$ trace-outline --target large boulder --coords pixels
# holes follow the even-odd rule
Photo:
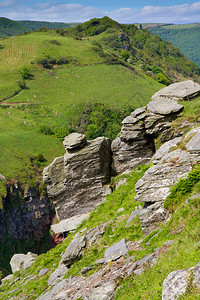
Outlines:
[[[196,267],[187,269],[179,270],[174,271],[167,276],[163,283],[162,300],[169,300],[167,299],[173,300],[177,299],[186,292],[187,288],[191,286],[191,284],[195,285],[199,290],[200,286],[200,263],[198,263]]]
[[[66,137],[64,143],[66,150],[66,154],[62,157],[56,158],[51,165],[44,169],[43,176],[43,180],[48,185],[47,189],[49,197],[53,202],[56,212],[58,220],[63,220],[74,217],[74,216],[86,214],[96,207],[105,197],[110,190],[107,188],[106,184],[110,182],[112,158],[111,149],[111,142],[109,138],[100,137],[92,141],[86,141],[83,135],[76,134],[76,135]]]
[[[152,96],[152,100],[154,101],[161,100],[166,100],[164,99],[176,101],[179,100],[189,100],[199,95],[200,93],[200,85],[190,80],[187,80],[187,81],[176,83],[170,85],[160,90],[155,94]]]
[[[10,261],[11,268],[13,273],[17,271],[21,271],[20,272],[24,269],[30,266],[34,262],[38,255],[30,252],[26,253],[28,254],[14,254]]]

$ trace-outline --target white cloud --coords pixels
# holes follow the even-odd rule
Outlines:
[[[192,4],[188,4],[169,6],[146,6],[140,9],[126,8],[122,8],[108,12],[106,12],[101,9],[91,6],[87,6],[77,3],[65,4],[60,2],[52,1],[43,3],[31,4],[32,1],[27,0],[24,4],[22,0],[15,1],[13,0],[0,0],[0,10],[1,16],[7,17],[14,20],[34,20],[49,21],[72,22],[83,22],[95,17],[102,17],[106,15],[121,23],[137,23],[154,22],[169,23],[200,22],[200,2],[196,2]]]
[[[71,22],[83,22],[87,21],[92,18],[97,17],[103,17],[104,13],[101,9],[90,6],[84,6],[80,4],[74,4],[76,3],[68,4],[58,3],[54,2],[38,3],[31,7],[22,6],[22,4],[16,5],[16,1],[14,7],[13,5],[9,8],[2,5],[5,1],[13,1],[11,0],[5,0],[4,2],[0,2],[0,7],[5,8],[1,10],[1,16],[9,18],[13,20],[36,20],[40,21]]]
[[[110,15],[111,17],[119,22],[124,23],[146,23],[150,22],[161,23],[174,23],[195,22],[200,22],[200,2],[197,2],[193,4],[187,4],[171,6],[146,6],[140,9],[122,8],[111,12]]]

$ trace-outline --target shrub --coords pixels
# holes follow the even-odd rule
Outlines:
[[[21,89],[25,89],[26,87],[26,81],[23,79],[21,79],[17,81],[17,83],[20,88]]]
[[[156,77],[156,80],[161,83],[167,86],[171,84],[171,82],[166,76],[161,73],[158,73]]]
[[[57,45],[61,45],[61,43],[57,40],[50,40],[50,43],[53,44]]]
[[[49,126],[45,125],[40,125],[38,129],[38,132],[41,133],[45,134],[46,135],[52,135],[55,133],[53,131]]]
[[[31,71],[26,67],[23,67],[19,72],[20,76],[21,74],[22,79],[27,80],[27,79],[31,79],[35,76],[29,72]]]
[[[126,61],[128,60],[129,56],[130,55],[126,52],[128,51],[123,50],[121,53],[121,57]]]

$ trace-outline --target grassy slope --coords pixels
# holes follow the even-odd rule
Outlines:
[[[16,81],[20,78],[18,72],[22,66],[28,66],[35,77],[32,81],[30,79],[28,88],[22,91],[17,95],[8,100],[1,101],[0,110],[0,123],[2,129],[0,135],[0,147],[3,149],[0,160],[0,173],[7,177],[15,177],[28,161],[30,156],[42,153],[47,160],[46,165],[56,156],[62,155],[64,150],[60,142],[54,137],[42,135],[37,132],[40,124],[45,124],[51,126],[64,126],[80,113],[81,108],[88,102],[94,103],[98,102],[121,108],[128,104],[136,108],[146,105],[154,93],[162,87],[159,83],[141,73],[137,73],[130,70],[119,65],[110,65],[102,64],[102,58],[99,58],[94,48],[88,41],[81,41],[71,38],[65,38],[50,31],[47,33],[33,33],[26,35],[10,38],[3,41],[4,48],[0,50],[0,62],[1,66],[0,75],[3,80],[0,83],[0,100],[13,94],[18,88]],[[46,55],[54,57],[65,56],[77,59],[78,65],[70,64],[53,70],[54,76],[50,75],[48,71],[37,65],[37,61]],[[60,42],[60,45],[52,44],[50,40],[56,40]]]
[[[91,265],[99,258],[103,257],[104,251],[106,247],[124,238],[128,241],[130,240],[135,241],[143,237],[142,245],[143,249],[129,253],[129,255],[134,255],[138,260],[153,252],[156,248],[161,246],[166,240],[174,240],[175,242],[167,252],[159,257],[154,267],[149,267],[139,276],[134,275],[119,282],[120,287],[117,291],[115,299],[125,300],[130,299],[157,300],[161,299],[162,291],[162,283],[169,273],[175,270],[192,267],[199,263],[200,248],[196,245],[200,238],[199,230],[200,222],[200,204],[199,199],[192,200],[189,204],[185,204],[185,200],[192,195],[196,194],[200,186],[198,179],[191,189],[180,197],[179,192],[175,193],[172,198],[168,201],[167,205],[170,206],[170,202],[175,200],[176,204],[175,211],[169,221],[165,224],[161,224],[158,231],[153,232],[147,236],[143,236],[139,219],[138,217],[134,218],[129,227],[125,228],[126,222],[131,212],[139,203],[134,200],[134,185],[144,172],[146,168],[142,167],[142,169],[133,171],[131,174],[122,176],[127,178],[127,184],[120,187],[107,197],[107,201],[99,206],[91,213],[90,218],[81,225],[77,231],[84,228],[88,229],[103,223],[108,220],[112,220],[103,237],[99,240],[98,244],[85,251],[84,255],[79,261],[75,262],[66,275],[66,277],[80,275],[80,269]],[[9,282],[0,288],[0,296],[2,300],[12,296],[16,299],[26,296],[33,300],[47,288],[47,282],[51,272],[57,267],[60,259],[60,255],[65,249],[75,233],[71,233],[63,243],[50,250],[45,254],[40,255],[35,264],[23,271],[20,276],[20,280],[9,286]],[[198,299],[199,295],[195,287],[190,286],[190,288],[182,299]],[[42,268],[47,268],[51,271],[42,277],[38,277],[37,275]],[[26,276],[32,274],[37,276],[23,285],[21,283]],[[177,234],[175,230],[181,227],[182,231]],[[198,165],[197,170],[198,178],[200,173],[200,168]],[[117,212],[121,207],[125,208],[123,212]],[[187,185],[188,178],[182,183]],[[88,275],[95,271],[94,268]],[[114,180],[118,181],[121,176]],[[20,275],[16,272],[15,277]],[[177,203],[176,199],[179,199]]]

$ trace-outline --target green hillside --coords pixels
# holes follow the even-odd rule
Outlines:
[[[49,29],[64,28],[68,28],[73,27],[77,25],[77,23],[70,23],[56,22],[52,22],[32,21],[17,21],[11,20],[7,18],[0,17],[0,36],[6,37],[7,36],[14,36],[28,31],[37,30],[41,28],[42,27],[51,28]]]
[[[0,59],[0,74],[1,78],[0,87],[0,101],[1,129],[0,146],[2,150],[0,161],[0,172],[8,179],[15,178],[27,182],[27,174],[34,174],[33,166],[30,162],[32,157],[42,154],[46,160],[46,166],[54,157],[63,154],[62,139],[68,134],[74,131],[85,132],[88,138],[94,138],[101,134],[114,138],[120,130],[120,122],[130,111],[147,104],[150,100],[152,95],[162,87],[162,83],[168,84],[173,81],[189,78],[199,81],[199,70],[197,66],[185,58],[177,48],[144,30],[139,30],[133,25],[121,25],[106,17],[101,19],[94,19],[78,26],[68,31],[45,29],[1,40]]]
[[[199,67],[200,65],[200,57],[199,53],[200,41],[200,26],[197,22],[193,24],[177,25],[166,25],[152,28],[148,28],[151,33],[159,35],[161,38],[170,42],[175,46],[179,48],[186,57],[197,64]]]
[[[25,32],[26,30],[27,32],[26,27],[19,23],[6,18],[0,17],[0,36],[7,36],[16,35]]]

